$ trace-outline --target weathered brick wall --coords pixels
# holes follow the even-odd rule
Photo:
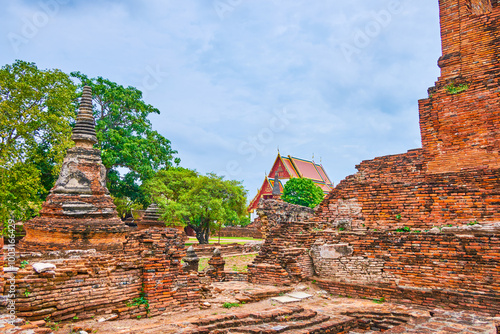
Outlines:
[[[262,237],[265,239],[271,229],[285,222],[291,223],[292,222],[303,221],[313,216],[314,210],[310,208],[281,201],[270,199],[266,200],[260,199],[259,206],[256,211],[259,216],[259,220],[261,225],[261,229]]]
[[[486,222],[500,219],[500,169],[479,168],[466,171],[435,174],[428,174],[423,171],[423,150],[412,150],[405,154],[380,157],[373,160],[365,161],[357,166],[358,172],[342,181],[337,186],[319,206],[313,219],[321,228],[343,226],[366,229],[394,229],[406,226],[418,229],[428,229],[446,224],[462,224],[474,221]]]
[[[495,232],[486,231],[481,234],[458,230],[456,234],[442,233],[404,233],[374,232],[366,234],[346,233],[338,233],[334,231],[317,232],[317,238],[310,251],[319,285],[332,293],[353,296],[375,298],[383,297],[392,301],[406,301],[427,306],[440,306],[461,309],[470,309],[495,314],[500,311],[500,225]]]
[[[32,264],[36,262],[51,263],[56,264],[56,269],[52,272],[37,274],[31,265],[19,270],[16,276],[17,293],[16,300],[16,310],[18,316],[32,320],[39,320],[49,317],[53,320],[70,320],[74,317],[81,319],[87,319],[93,316],[99,316],[119,313],[123,316],[128,315],[146,315],[146,310],[135,307],[126,307],[127,302],[140,296],[142,281],[142,265],[139,257],[118,257],[107,254],[91,253],[81,253],[73,252],[73,258],[36,258],[22,257],[22,261],[28,261]]]
[[[363,162],[357,166],[358,172],[342,181],[328,196],[320,206],[314,220],[326,227],[393,229],[405,226],[422,229],[428,229],[435,225],[465,223],[469,221],[494,221],[500,218],[500,37],[499,29],[500,7],[497,1],[483,0],[439,0],[443,56],[437,61],[442,74],[433,88],[429,88],[429,98],[419,101],[420,126],[422,139],[422,149],[412,150],[404,154],[386,156]]]
[[[281,222],[270,230],[268,235],[262,246],[258,256],[254,260],[248,267],[248,280],[253,283],[287,285],[300,281],[313,274],[311,261],[307,251],[314,240],[312,232],[314,224],[305,222]]]
[[[18,316],[33,320],[49,317],[54,320],[64,320],[73,318],[86,319],[95,316],[114,314],[121,318],[160,314],[167,310],[197,308],[201,297],[200,290],[201,285],[196,273],[183,273],[180,259],[185,255],[182,238],[176,229],[152,228],[131,233],[123,247],[124,251],[110,253],[98,252],[94,250],[53,252],[22,254],[20,261],[28,261],[24,268],[19,270],[15,276],[17,289],[16,306]],[[57,267],[52,271],[37,273],[32,266],[35,262],[52,263]],[[149,311],[144,303],[132,305],[140,297],[149,301]]]
[[[248,237],[255,238],[259,239],[262,238],[262,234],[259,230],[255,228],[235,227],[225,227],[220,230],[220,236],[223,237]],[[211,231],[211,233],[213,237],[218,237],[219,235],[219,231],[217,230],[213,230],[215,231]]]
[[[422,144],[426,154],[426,169],[431,173],[459,171],[464,168],[475,168],[479,166],[487,166],[491,168],[500,168],[500,95],[498,90],[500,81],[500,57],[499,28],[500,8],[497,1],[485,0],[440,0],[441,29],[443,54],[438,63],[441,69],[441,76],[435,86],[429,90],[429,98],[420,101],[420,124],[422,136]],[[462,93],[453,94],[447,91],[446,87],[452,84],[457,87],[461,84],[468,84],[468,89]]]
[[[2,236],[0,236],[0,250],[3,250],[1,251],[0,252],[0,268],[2,268],[2,270],[0,272],[0,292],[3,292],[4,290],[5,283],[5,279],[3,274],[4,262],[5,264],[3,251],[4,241],[4,237]]]
[[[228,271],[226,270],[224,274],[224,281],[239,281],[244,282],[248,281],[248,274],[244,272]]]

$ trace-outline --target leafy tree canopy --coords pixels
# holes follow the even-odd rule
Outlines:
[[[71,123],[74,118],[74,109],[75,87],[68,75],[58,70],[39,70],[34,63],[18,60],[11,65],[5,65],[0,70],[0,184],[2,188],[0,195],[0,217],[5,224],[9,217],[16,219],[23,219],[29,217],[37,211],[48,190],[43,183],[48,180],[54,180],[58,172],[67,148],[73,144],[70,140],[71,130]]]
[[[216,223],[232,222],[241,220],[246,214],[246,191],[240,181],[226,180],[212,173],[205,176],[188,169],[178,167],[159,171],[156,176],[146,182],[145,187],[152,198],[162,209],[163,213],[162,218],[169,224],[174,225],[179,223],[194,228],[199,244],[208,244],[210,228],[214,228]]]
[[[122,219],[131,217],[135,219],[139,218],[137,211],[138,210],[142,209],[142,205],[136,202],[133,202],[130,198],[126,197],[119,198],[113,197],[114,204],[116,205],[116,209],[118,214]]]
[[[323,200],[324,196],[322,189],[316,185],[314,183],[312,180],[304,178],[294,178],[287,181],[284,187],[283,193],[281,198],[286,202],[293,204],[301,205],[313,208],[319,204]]]
[[[110,192],[117,197],[128,197],[133,201],[137,201],[146,204],[146,199],[140,188],[140,184],[154,175],[158,170],[167,168],[180,162],[179,158],[173,158],[177,151],[172,149],[170,141],[152,129],[151,124],[147,117],[153,113],[159,114],[159,110],[151,105],[145,103],[142,99],[142,92],[133,87],[124,87],[102,77],[90,78],[79,72],[72,72],[71,75],[81,81],[80,89],[85,85],[89,85],[92,89],[97,136],[101,150],[103,163],[107,169]],[[121,178],[119,174],[117,167],[126,167],[129,171]]]
[[[114,197],[124,199],[118,204],[129,203],[137,203],[146,204],[146,198],[140,186],[142,182],[153,176],[157,171],[179,163],[179,159],[173,157],[177,152],[171,149],[170,141],[152,129],[151,122],[146,118],[152,113],[159,113],[158,109],[144,102],[140,91],[132,87],[124,87],[101,77],[91,79],[79,72],[72,73],[73,77],[81,81],[79,86],[75,85],[70,76],[58,70],[41,70],[33,63],[18,60],[11,65],[5,65],[0,70],[0,185],[2,189],[0,196],[0,218],[4,223],[10,217],[20,220],[31,218],[39,209],[48,192],[52,187],[59,172],[60,166],[68,148],[72,146],[71,132],[76,114],[78,97],[84,84],[90,85],[93,90],[94,113],[97,122],[96,131],[102,153],[103,162],[108,172],[108,187]],[[121,178],[117,168],[124,167],[130,171]]]

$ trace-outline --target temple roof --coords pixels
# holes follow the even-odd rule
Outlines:
[[[263,184],[256,195],[250,203],[248,209],[250,212],[257,208],[258,203],[263,196],[272,195],[272,191],[274,183],[273,179],[277,173],[280,180],[286,180],[294,178],[305,178],[310,179],[318,186],[322,189],[325,195],[329,193],[334,187],[323,166],[312,161],[293,157],[291,156],[283,157],[279,153],[272,167]],[[283,192],[283,183],[280,181],[280,191]]]
[[[272,196],[272,192],[274,187],[274,179],[270,179],[266,176],[265,179],[257,194],[252,200],[249,205],[248,209],[251,210],[255,209],[258,205],[258,203],[263,196],[265,197],[268,196]],[[280,193],[283,193],[283,189],[284,189],[282,182],[278,180],[279,181],[279,185]]]
[[[284,157],[279,154],[278,155],[268,177],[272,179],[277,171],[280,179],[288,179],[302,177],[310,179],[317,183],[324,184],[333,188],[333,184],[327,174],[322,165],[308,160],[287,156],[289,157]]]

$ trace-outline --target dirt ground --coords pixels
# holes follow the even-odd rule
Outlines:
[[[423,320],[414,329],[397,333],[473,333],[492,334],[496,332],[494,319],[490,318],[486,319],[478,315],[466,312],[454,312],[438,309],[433,310],[415,306],[395,304],[365,299],[346,298],[338,296],[332,296],[311,283],[304,283],[288,288],[289,290],[305,292],[312,297],[289,304],[282,304],[273,300],[269,297],[257,302],[251,302],[228,308],[223,307],[224,304],[238,304],[237,298],[243,293],[258,295],[283,295],[285,287],[255,285],[245,282],[221,282],[212,285],[214,294],[203,301],[211,306],[207,309],[198,309],[186,310],[175,313],[170,312],[154,318],[132,319],[99,322],[98,318],[71,324],[60,324],[61,328],[54,333],[61,334],[76,333],[80,330],[84,330],[89,333],[140,334],[180,333],[190,328],[192,322],[209,317],[232,314],[253,313],[280,308],[285,308],[289,305],[298,306],[326,314],[332,317],[343,317],[347,312],[376,313],[389,312],[406,314]]]
[[[283,304],[273,301],[269,298],[253,303],[241,304],[237,307],[223,308],[224,303],[238,304],[235,298],[237,294],[263,288],[272,290],[277,288],[273,286],[264,286],[256,285],[245,282],[214,283],[215,290],[222,290],[206,300],[212,306],[208,309],[202,310],[188,310],[176,313],[167,313],[158,317],[143,319],[130,319],[114,321],[98,322],[99,318],[70,324],[60,324],[61,328],[54,333],[61,334],[66,334],[82,329],[90,333],[138,334],[143,333],[177,333],[191,322],[213,315],[246,312],[258,312],[283,306]],[[355,306],[362,309],[373,308],[377,309],[384,308],[385,305],[377,304],[372,301],[347,298],[333,298],[327,299],[314,284],[299,284],[291,289],[295,291],[302,291],[311,294],[312,297],[295,304],[303,307],[337,309],[351,309]]]
[[[458,312],[446,314],[439,318],[431,318],[431,314],[435,313],[444,312],[444,310],[433,310],[411,306],[394,304],[377,300],[359,299],[334,296],[320,289],[312,282],[302,283],[289,287],[256,285],[245,282],[230,282],[219,282],[211,284],[211,293],[201,302],[206,309],[199,308],[166,313],[153,318],[129,319],[103,321],[103,316],[97,316],[93,319],[80,322],[52,324],[56,334],[77,333],[82,330],[88,333],[139,334],[181,333],[192,328],[192,322],[209,317],[214,317],[231,314],[255,313],[290,306],[298,306],[326,314],[331,317],[343,317],[348,312],[393,312],[407,314],[425,319],[431,319],[431,328],[441,328],[445,330],[430,330],[427,326],[403,333],[496,333],[494,321],[490,319],[490,323],[466,312]],[[257,253],[224,257],[226,270],[246,272],[248,264],[252,262]],[[312,296],[297,303],[284,304],[271,299],[285,294],[291,291],[300,291]],[[208,258],[200,258],[200,271],[207,265]],[[459,328],[464,327],[464,331],[447,331],[446,328]]]

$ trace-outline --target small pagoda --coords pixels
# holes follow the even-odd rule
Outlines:
[[[152,227],[156,227],[165,228],[165,222],[164,222],[160,219],[161,217],[160,210],[159,206],[155,203],[152,203],[146,210],[144,215],[141,220],[140,218],[137,222],[137,228],[140,230],[146,229]]]
[[[65,158],[58,178],[42,207],[39,216],[25,223],[26,236],[22,240],[18,248],[23,251],[34,251],[80,249],[115,250],[123,249],[123,244],[129,229],[118,217],[115,206],[106,186],[106,169],[101,160],[101,151],[92,147],[97,143],[92,106],[91,87],[84,86],[76,123],[71,139],[75,142],[75,146],[69,149]]]

